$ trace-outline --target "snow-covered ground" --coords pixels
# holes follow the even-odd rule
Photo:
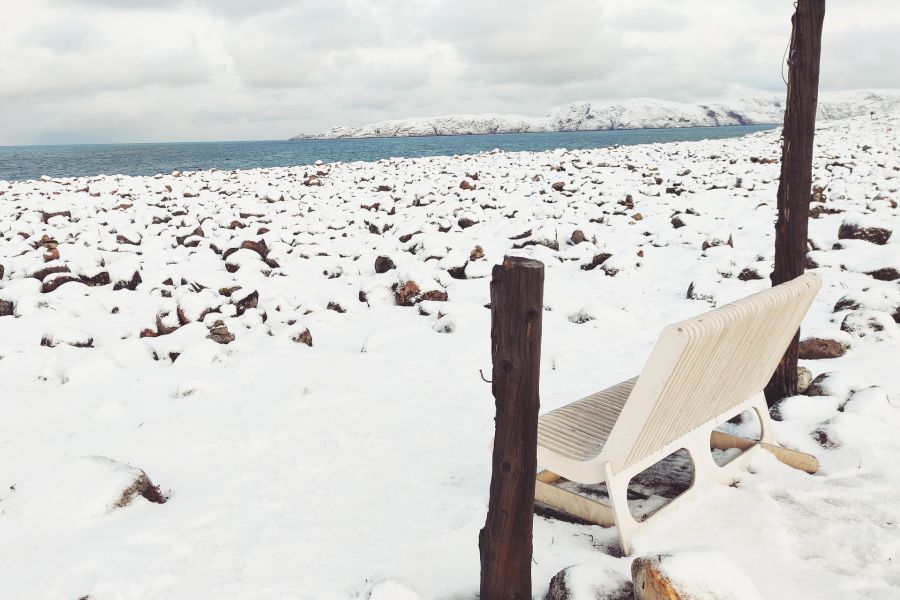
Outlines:
[[[494,409],[490,389],[477,372],[490,369],[488,300],[490,267],[508,253],[532,256],[547,264],[541,400],[545,411],[636,374],[662,326],[769,286],[780,150],[778,131],[738,139],[539,153],[502,153],[241,171],[209,171],[151,177],[104,177],[0,183],[0,467],[0,595],[5,599],[366,599],[376,586],[375,598],[474,598],[478,585],[477,535],[486,513]],[[743,568],[765,598],[900,598],[900,373],[900,305],[899,116],[868,116],[822,124],[817,140],[810,260],[825,282],[803,329],[851,346],[841,358],[802,361],[814,373],[839,372],[818,390],[829,395],[792,397],[780,408],[779,441],[821,458],[821,473],[811,477],[762,454],[731,486],[711,487],[650,522],[635,540],[637,554],[700,546],[716,548]],[[615,530],[535,517],[534,576],[536,598],[562,567],[582,563],[627,574],[630,559],[614,557]]]
[[[316,134],[300,134],[291,139],[322,139],[482,134],[627,129],[741,125],[779,123],[783,120],[784,98],[783,94],[701,103],[683,103],[650,98],[637,98],[621,101],[586,101],[573,103],[551,109],[542,117],[494,114],[467,114],[387,120],[355,127],[337,126]],[[819,121],[874,114],[889,114],[900,111],[900,90],[858,90],[820,93],[818,111]]]

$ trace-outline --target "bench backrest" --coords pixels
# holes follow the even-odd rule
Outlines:
[[[607,446],[614,473],[656,453],[667,445],[707,422],[725,415],[742,403],[763,390],[800,325],[821,284],[818,276],[807,274],[793,280],[668,327],[663,330],[607,441]]]

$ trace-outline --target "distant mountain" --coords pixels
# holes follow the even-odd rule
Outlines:
[[[300,134],[290,139],[325,139],[510,133],[624,129],[661,128],[779,123],[783,120],[784,94],[704,103],[681,103],[648,98],[638,98],[622,101],[593,101],[577,102],[552,109],[542,117],[497,114],[455,115],[382,121],[357,127],[335,127],[317,134]],[[863,115],[873,112],[878,114],[900,112],[900,90],[861,90],[845,92],[826,92],[819,95],[818,117],[821,121]]]

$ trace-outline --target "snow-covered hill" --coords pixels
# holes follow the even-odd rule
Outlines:
[[[382,121],[357,127],[335,127],[318,134],[301,134],[290,139],[324,139],[509,133],[706,126],[762,124],[781,122],[784,108],[784,94],[705,103],[681,103],[648,98],[639,98],[617,102],[597,101],[577,102],[552,109],[543,117],[492,114],[474,115],[455,115]],[[900,90],[863,90],[859,91],[821,93],[819,100],[819,118],[823,120],[846,118],[872,113],[887,114],[900,111]]]

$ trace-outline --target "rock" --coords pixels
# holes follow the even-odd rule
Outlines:
[[[560,192],[564,191],[565,183],[561,181],[557,181],[557,182],[552,183],[551,188],[556,191]]]
[[[457,223],[461,229],[466,229],[478,223],[470,218],[464,217],[459,219]]]
[[[570,238],[570,242],[574,245],[578,245],[579,244],[587,241],[587,238],[582,230],[575,230],[572,234]]]
[[[246,288],[231,292],[231,300],[236,308],[236,315],[239,316],[243,315],[247,310],[258,307],[259,294],[257,290],[252,290],[248,294]]]
[[[897,268],[891,267],[886,267],[867,272],[866,274],[875,279],[883,281],[894,281],[900,278],[900,272]]]
[[[378,256],[375,260],[374,267],[376,273],[384,273],[397,267],[391,258],[387,256]]]
[[[72,282],[81,282],[79,277],[66,273],[54,273],[44,279],[41,288],[41,293],[50,293],[54,291],[64,284]]]
[[[476,245],[474,249],[470,253],[470,258],[469,256],[470,261],[474,261],[483,258],[485,254],[483,249],[480,245]]]
[[[167,502],[169,496],[161,491],[158,485],[154,484],[145,471],[134,467],[130,467],[136,471],[134,481],[127,487],[123,490],[122,494],[117,501],[113,504],[113,508],[123,508],[131,504],[138,496],[142,497],[152,503],[159,504],[163,504]]]
[[[699,300],[715,304],[716,298],[714,293],[708,290],[704,291],[707,282],[702,282],[692,281],[689,285],[686,294],[686,299]]]
[[[465,190],[474,190],[477,188],[476,187],[472,182],[467,179],[463,179],[459,184],[459,188]]]
[[[763,277],[758,271],[756,267],[746,267],[738,274],[737,278],[742,281],[759,280],[763,279]]]
[[[462,280],[467,279],[467,276],[465,270],[468,263],[466,262],[459,266],[451,267],[447,269],[449,275],[454,279]]]
[[[799,347],[799,359],[813,360],[837,358],[843,356],[850,347],[850,336],[842,332],[837,332],[833,335],[810,336],[800,341]],[[836,335],[842,333],[844,335]]]
[[[333,301],[329,301],[326,308],[340,314],[346,313],[346,309],[338,303]]]
[[[141,274],[137,271],[135,271],[130,280],[121,280],[116,282],[113,287],[113,290],[116,291],[123,289],[134,291],[142,281]]]
[[[412,306],[419,301],[420,289],[418,285],[413,281],[407,281],[400,284],[395,284],[394,292],[396,304],[402,306]]]
[[[677,229],[685,226],[687,224],[677,215],[670,220],[670,222],[673,228]]]
[[[210,333],[206,337],[219,344],[229,344],[235,340],[235,336],[227,328],[222,320],[216,320],[210,329]]]
[[[308,329],[304,329],[291,337],[291,340],[297,343],[305,344],[310,347],[314,346],[313,345],[313,340],[311,334]]]
[[[894,410],[886,390],[878,386],[871,386],[854,392],[844,406],[844,412],[862,415],[873,418],[879,419],[890,418]]]
[[[118,234],[116,237],[116,242],[120,244],[130,245],[134,245],[136,246],[141,244],[141,236],[136,233],[130,233],[128,234]]]
[[[802,366],[798,368],[797,392],[804,395],[810,386],[812,379],[812,372],[807,368]]]
[[[632,583],[629,578],[610,567],[600,564],[581,564],[568,567],[558,572],[551,580],[545,600],[632,600],[634,591]]]
[[[93,339],[90,334],[81,330],[60,324],[58,324],[44,334],[41,341],[41,346],[50,347],[55,347],[59,345],[67,345],[80,348],[89,348],[93,346]]]
[[[734,248],[733,237],[729,233],[727,239],[723,233],[714,233],[707,236],[701,247],[703,251],[704,251],[712,247],[727,245]]]
[[[394,292],[396,304],[402,306],[413,306],[418,303],[424,301],[448,301],[448,295],[445,290],[434,289],[423,292],[418,284],[415,281],[410,280],[393,285],[392,290]]]
[[[642,556],[632,562],[631,568],[635,600],[763,600],[753,583],[727,555],[716,549],[697,548],[679,551]]]
[[[81,282],[90,287],[96,287],[110,284],[111,280],[108,272],[102,271],[93,276],[82,275],[80,278]]]
[[[866,223],[865,225],[861,220],[855,219],[847,219],[840,226],[838,232],[838,239],[855,239],[862,240],[879,245],[884,245],[892,235],[892,231],[884,227],[876,226]]]
[[[34,272],[29,276],[42,281],[49,275],[56,273],[71,273],[70,268],[66,265],[57,265],[53,266],[45,267]]]
[[[308,177],[303,181],[303,185],[308,186],[322,186],[323,184],[322,180],[314,175]]]
[[[833,396],[838,398],[842,401],[846,401],[853,392],[864,387],[863,383],[855,377],[839,371],[823,373],[814,378],[805,393],[808,396]]]
[[[886,332],[892,332],[896,329],[897,325],[890,314],[881,311],[865,310],[854,310],[846,315],[841,324],[840,329],[861,338],[871,333]]]
[[[585,264],[581,265],[581,269],[588,271],[592,270],[601,265],[613,255],[603,252],[595,255],[590,262]]]
[[[0,317],[5,316],[10,316],[14,315],[15,305],[12,301],[6,300],[0,300]]]

